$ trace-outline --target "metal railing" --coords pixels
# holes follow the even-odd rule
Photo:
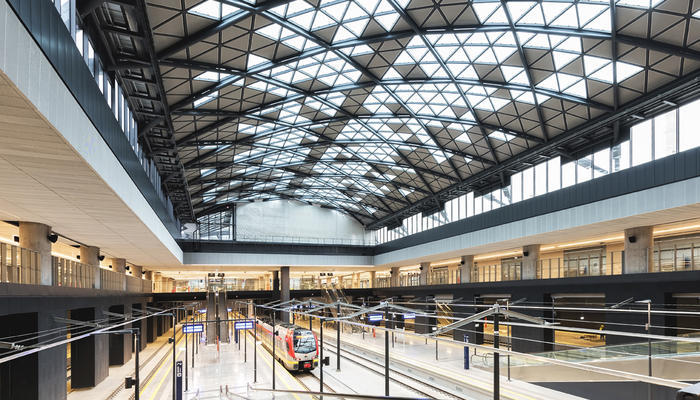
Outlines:
[[[18,247],[7,243],[0,243],[0,282],[10,283],[33,284],[40,284],[41,280],[40,266],[40,255],[36,252]]]
[[[95,279],[96,267],[85,264],[76,261],[54,256],[52,258],[52,282],[53,286],[59,286],[77,288],[95,288]]]

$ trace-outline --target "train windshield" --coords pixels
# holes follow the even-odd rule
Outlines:
[[[316,344],[314,336],[312,332],[308,330],[295,330],[293,344],[294,342],[294,349],[295,353],[302,353],[300,354],[315,352],[316,350]]]

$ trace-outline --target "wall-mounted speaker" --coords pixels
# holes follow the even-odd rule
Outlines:
[[[628,240],[630,243],[635,243],[636,241],[636,236],[630,236],[629,235]]]
[[[523,254],[524,257],[528,257],[529,256],[529,252],[528,251],[524,251]]]

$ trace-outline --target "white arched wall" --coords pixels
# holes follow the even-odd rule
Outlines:
[[[365,243],[365,229],[359,222],[347,215],[334,210],[308,205],[300,202],[289,200],[277,200],[273,201],[245,203],[236,207],[236,240],[251,240],[268,238],[271,242],[277,237],[282,241],[294,241],[301,239],[308,243],[322,242],[329,243],[336,242],[340,243],[359,244]]]

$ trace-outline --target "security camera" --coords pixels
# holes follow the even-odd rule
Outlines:
[[[628,241],[631,243],[635,243],[636,241],[636,236],[629,236]]]
[[[49,234],[47,237],[48,240],[52,243],[56,243],[58,239],[58,235],[56,234]]]
[[[528,251],[524,251],[523,254],[524,258],[525,257],[529,256],[529,252]]]
[[[97,258],[99,258],[99,261],[104,261],[105,257],[104,255],[101,255]]]

